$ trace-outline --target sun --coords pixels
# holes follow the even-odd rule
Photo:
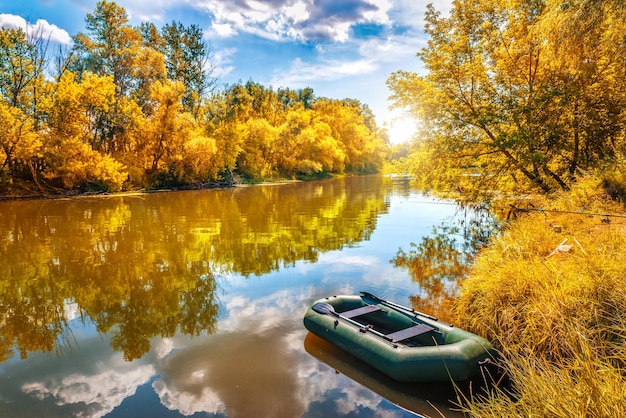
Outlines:
[[[397,144],[410,141],[417,131],[416,121],[403,113],[393,113],[390,120],[387,123],[387,128],[391,144]]]

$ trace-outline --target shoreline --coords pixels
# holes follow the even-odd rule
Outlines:
[[[0,202],[39,200],[68,200],[90,198],[111,198],[116,197],[139,196],[147,194],[184,191],[205,190],[230,189],[243,188],[254,186],[267,186],[289,184],[301,182],[305,180],[291,180],[285,179],[276,181],[265,181],[257,183],[235,183],[228,185],[220,183],[208,184],[206,186],[196,187],[165,188],[161,189],[140,189],[116,192],[101,192],[91,191],[79,193],[49,194],[42,193],[38,194],[22,195],[0,195]]]

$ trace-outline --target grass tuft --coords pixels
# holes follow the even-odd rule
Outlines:
[[[462,409],[470,416],[483,417],[489,416],[614,417],[626,416],[626,267],[626,218],[613,218],[607,223],[602,216],[531,212],[513,223],[477,257],[469,279],[463,282],[460,296],[455,305],[456,321],[461,325],[488,338],[503,354],[503,364],[512,384],[508,389],[493,387],[490,392],[467,403]],[[598,189],[599,184],[590,178],[576,187],[570,196],[552,202],[551,209],[606,213],[623,213],[623,207],[612,204]]]

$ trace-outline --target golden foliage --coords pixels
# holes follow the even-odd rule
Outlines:
[[[9,173],[19,164],[26,164],[36,158],[40,157],[42,146],[41,136],[37,133],[33,124],[33,120],[26,115],[19,108],[11,106],[1,101],[0,102],[0,174],[7,168]]]
[[[624,156],[624,111],[626,104],[624,69],[624,29],[626,25],[626,9],[612,2],[479,0],[454,2],[449,16],[444,17],[430,5],[425,18],[429,41],[419,54],[426,70],[425,75],[398,70],[388,80],[395,106],[409,109],[419,121],[422,128],[420,141],[427,143],[412,158],[410,169],[416,177],[427,177],[429,187],[449,190],[456,189],[490,195],[497,191],[537,189],[541,191],[568,190],[574,177],[587,170],[601,167],[608,161],[618,160]]]
[[[241,177],[252,180],[269,177],[317,176],[345,172],[376,172],[381,166],[385,149],[368,108],[356,101],[315,98],[311,89],[274,91],[252,82],[230,86],[222,92],[212,91],[210,51],[197,24],[186,27],[175,21],[159,30],[148,22],[135,29],[130,25],[126,11],[114,2],[100,1],[93,12],[86,16],[86,33],[76,34],[73,52],[65,57],[59,57],[57,78],[46,80],[43,76],[47,60],[39,45],[30,43],[23,31],[0,28],[0,164],[0,192],[9,192],[15,182],[37,184],[41,192],[62,192],[66,189],[118,190],[122,187],[164,187],[198,185]],[[79,160],[71,162],[68,155]]]
[[[529,416],[537,413],[556,417],[585,416],[602,417],[623,415],[626,411],[623,401],[626,391],[626,282],[623,275],[626,262],[626,229],[622,206],[611,204],[601,190],[597,178],[590,178],[576,185],[572,193],[550,203],[551,210],[619,215],[609,218],[585,214],[552,212],[532,212],[513,222],[508,229],[477,257],[470,279],[465,281],[455,311],[459,324],[474,330],[492,340],[502,351],[504,368],[511,378],[514,392],[512,397],[503,390],[495,390],[484,398],[471,403],[467,411],[473,416]]]
[[[52,159],[55,167],[44,174],[48,179],[61,178],[65,189],[71,189],[89,186],[105,190],[120,191],[127,176],[123,165],[112,158],[95,151],[87,144],[76,138],[62,139],[55,149],[55,155]]]

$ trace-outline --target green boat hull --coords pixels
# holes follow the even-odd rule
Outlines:
[[[304,319],[304,326],[312,333],[339,347],[395,380],[402,382],[459,381],[471,378],[480,372],[481,365],[490,361],[493,357],[493,348],[487,340],[477,335],[441,322],[436,319],[379,299],[366,296],[348,295],[346,296],[334,296],[318,300],[307,310]],[[396,342],[392,335],[412,335],[404,331],[412,327],[420,329],[419,334]],[[372,311],[349,319],[350,312],[368,305],[373,305]],[[325,307],[325,311],[319,307]]]

